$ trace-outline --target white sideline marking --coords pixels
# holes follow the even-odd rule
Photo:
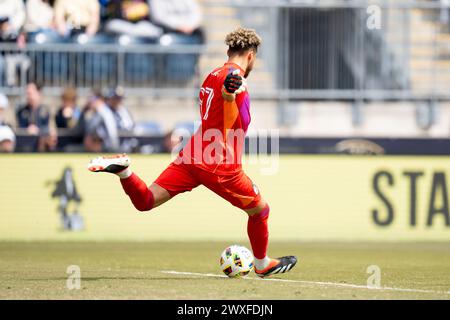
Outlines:
[[[313,281],[299,280],[279,279],[267,278],[263,279],[259,278],[244,277],[241,279],[250,280],[263,281],[284,282],[305,284],[322,286],[326,286],[343,287],[360,289],[375,290],[379,290],[394,291],[403,292],[426,293],[430,293],[450,295],[450,292],[422,289],[399,288],[393,287],[380,287],[380,288],[354,284],[340,283],[329,282]],[[185,275],[205,277],[229,278],[225,275],[206,273],[184,272],[169,270],[164,270],[160,273],[179,275]]]

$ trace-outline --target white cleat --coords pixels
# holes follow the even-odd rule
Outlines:
[[[289,272],[297,263],[297,258],[294,256],[286,256],[279,258],[275,259],[271,259],[271,261],[268,266],[264,269],[262,270],[257,270],[255,267],[255,271],[256,275],[262,278],[278,274]]]
[[[120,154],[112,156],[103,156],[92,159],[88,165],[88,170],[92,172],[107,172],[117,174],[128,168],[131,163],[130,158],[125,154]]]

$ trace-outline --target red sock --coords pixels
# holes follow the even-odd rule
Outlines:
[[[120,179],[123,188],[125,192],[130,198],[133,204],[137,210],[142,211],[148,211],[152,209],[154,204],[154,197],[152,193],[148,188],[145,182],[138,177],[134,172],[132,175],[125,179]]]
[[[259,213],[252,216],[249,216],[247,230],[254,256],[258,259],[262,259],[266,257],[267,250],[268,244],[268,238],[269,234],[268,229],[268,218],[270,209],[267,203],[263,210]]]

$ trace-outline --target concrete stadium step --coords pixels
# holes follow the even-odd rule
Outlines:
[[[450,70],[450,60],[423,60],[415,59],[410,62],[410,66],[412,70],[419,69],[424,69],[426,70],[430,68],[437,68],[440,70]]]
[[[202,11],[203,9],[203,14],[206,16],[211,16],[230,17],[234,17],[236,11],[233,7],[223,6],[214,6],[204,5]]]
[[[223,65],[226,58],[226,48],[224,41],[227,33],[243,24],[239,16],[239,9],[222,5],[213,0],[202,0],[198,2],[203,8],[203,15],[204,25],[207,32],[208,45],[206,54],[200,58],[199,68],[202,75],[205,75],[216,67]],[[273,76],[267,71],[267,67],[264,59],[259,59],[252,73],[251,82],[251,87],[264,89],[273,87]]]
[[[435,54],[435,52],[434,48],[431,48],[427,46],[412,46],[410,50],[410,55],[411,57],[426,58],[433,58]]]
[[[446,53],[450,51],[446,44],[450,44],[450,36],[447,32],[443,32],[442,24],[436,18],[440,10],[430,10],[417,8],[407,11],[401,9],[389,10],[387,14],[388,18],[388,29],[386,35],[386,41],[391,45],[391,51],[399,57],[403,57],[405,51],[400,44],[407,44],[410,51],[405,53],[410,59],[409,63],[410,71],[409,77],[412,90],[417,93],[430,91],[435,84],[436,90],[441,91],[450,81],[450,60],[445,58]],[[403,24],[406,20],[409,24],[406,30]]]
[[[208,17],[204,19],[204,24],[207,25],[207,32],[210,33],[218,32],[223,33],[227,30],[232,30],[233,26],[237,26],[241,23],[238,19],[232,18],[224,18],[226,19],[220,18],[219,20],[215,17]]]
[[[429,72],[431,73],[423,73],[421,74],[417,73],[414,75],[416,80],[413,82],[419,84],[424,83],[429,83],[434,81],[445,84],[448,88],[448,83],[450,83],[450,72],[444,73],[435,73]]]

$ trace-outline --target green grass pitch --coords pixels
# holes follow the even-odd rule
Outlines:
[[[288,274],[277,276],[270,279],[285,279],[290,281],[271,281],[255,279],[254,273],[246,279],[231,279],[222,277],[218,262],[221,251],[230,243],[210,242],[68,242],[0,242],[0,299],[450,299],[450,246],[446,243],[405,243],[401,244],[373,243],[321,243],[275,242],[270,245],[271,256],[294,254],[299,257],[299,264]],[[67,268],[71,265],[78,265],[81,271],[81,289],[67,289]],[[365,288],[368,278],[367,267],[377,265],[381,271],[381,290]],[[176,271],[171,274],[164,271]]]

